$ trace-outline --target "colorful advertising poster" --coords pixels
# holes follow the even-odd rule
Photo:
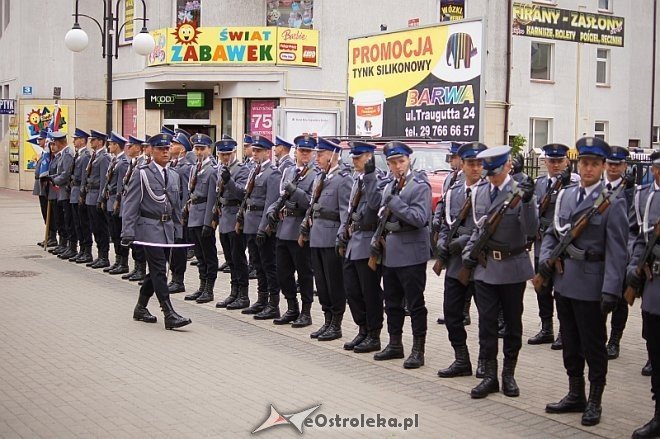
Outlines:
[[[624,47],[624,18],[610,15],[568,10],[535,4],[519,3],[513,3],[513,10],[512,35],[523,36],[556,40],[620,47]]]
[[[198,64],[233,64],[318,66],[319,58],[319,36],[316,30],[273,27],[196,27],[194,23],[182,23],[175,29],[169,28],[152,32],[157,46],[149,57],[148,65],[193,63]]]
[[[314,0],[267,0],[266,19],[267,26],[276,26],[294,28],[313,29],[313,14]]]
[[[19,173],[19,129],[18,122],[16,117],[11,117],[9,124],[9,173]]]
[[[247,112],[247,116],[249,120],[249,132],[253,135],[261,135],[273,140],[273,112],[278,104],[278,100],[257,100],[256,99],[248,101]]]
[[[440,21],[451,21],[462,20],[465,16],[465,0],[441,0],[440,5]]]
[[[348,81],[349,103],[349,134],[375,137],[386,136],[425,136],[450,141],[472,141],[480,139],[482,90],[482,58],[486,50],[482,45],[482,21],[470,21],[458,23],[448,23],[435,26],[358,38],[349,40]]]
[[[54,104],[35,104],[22,105],[22,111],[24,127],[22,145],[23,151],[22,155],[23,167],[24,170],[29,170],[34,168],[41,152],[38,147],[28,142],[29,137],[37,134],[42,130],[47,129],[53,118],[56,107]],[[59,121],[55,131],[68,132],[68,105],[59,105]]]

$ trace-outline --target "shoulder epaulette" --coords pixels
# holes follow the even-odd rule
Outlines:
[[[139,165],[138,164],[138,169],[147,169],[149,166],[149,164],[143,163]]]
[[[650,187],[651,183],[647,183],[645,184],[637,185],[635,189],[637,191],[641,191],[646,189]]]

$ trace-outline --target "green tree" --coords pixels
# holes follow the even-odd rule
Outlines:
[[[510,145],[512,149],[510,154],[514,155],[523,153],[525,145],[527,144],[527,140],[522,134],[518,134],[512,138],[509,147]]]

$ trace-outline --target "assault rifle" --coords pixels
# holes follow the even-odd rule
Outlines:
[[[235,229],[235,233],[240,234],[243,228],[245,216],[245,212],[247,207],[247,202],[251,195],[254,189],[256,177],[261,171],[261,165],[259,162],[256,166],[251,173],[246,186],[246,190],[245,194],[238,211],[236,221]]]
[[[447,246],[453,241],[457,234],[460,227],[464,222],[468,215],[470,214],[472,205],[472,197],[468,195],[457,217],[452,224],[450,228],[445,243],[446,241]],[[448,261],[438,258],[434,264],[433,270],[438,277],[441,273],[445,266]]]
[[[220,177],[216,188],[216,198],[212,212],[212,216],[211,227],[215,230],[219,224],[220,216],[222,215],[220,198],[224,195],[225,181]],[[227,166],[223,164],[221,167],[219,174],[221,176]]]
[[[187,226],[188,221],[190,212],[190,207],[192,204],[193,194],[195,190],[198,178],[198,175],[202,167],[202,161],[198,160],[195,170],[189,185],[189,197],[184,206],[182,210],[181,221],[181,225]]]
[[[374,271],[376,271],[378,265],[381,261],[383,253],[385,249],[385,237],[387,233],[386,227],[386,223],[389,222],[393,214],[390,208],[386,204],[380,211],[376,230],[372,238],[370,252],[371,254],[368,261],[368,266]],[[398,195],[405,185],[406,181],[405,175],[401,175],[397,181],[392,185],[392,195]]]
[[[314,205],[318,203],[320,197],[322,192],[325,180],[329,171],[330,163],[332,162],[329,162],[327,167],[318,176],[310,204],[304,215],[300,228],[300,233],[297,241],[300,248],[304,247],[305,242],[309,240],[309,235],[311,227],[311,221]]]
[[[290,198],[292,194],[290,193],[286,193],[277,200],[277,204],[275,210],[274,209],[275,215],[275,222],[271,223],[270,219],[269,222],[265,229],[265,232],[269,237],[275,230],[280,219],[280,211],[284,208],[285,204]],[[312,168],[311,160],[310,163],[306,164],[300,172],[297,172],[294,178],[291,183],[297,186],[298,182],[302,180],[308,173]]]
[[[346,226],[345,227],[342,238],[342,242],[348,242],[352,233],[352,229],[354,222],[354,216],[356,212],[361,199],[362,194],[364,187],[364,183],[362,178],[359,178],[357,184],[356,191],[352,194],[352,198],[350,199]],[[346,246],[341,246],[339,249],[340,256],[345,257],[346,250]]]
[[[652,280],[652,272],[649,267],[653,254],[653,250],[660,237],[660,218],[656,223],[653,230],[653,234],[647,242],[641,257],[635,269],[635,274],[643,280]],[[627,303],[632,306],[636,297],[641,297],[644,285],[642,283],[642,286],[638,288],[628,285],[624,293],[624,297]]]

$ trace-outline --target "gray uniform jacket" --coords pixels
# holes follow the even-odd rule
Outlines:
[[[218,200],[221,205],[221,214],[219,224],[220,233],[225,234],[234,232],[236,223],[236,218],[240,204],[244,198],[246,186],[251,169],[249,166],[244,163],[235,160],[229,166],[231,177],[222,189],[222,193],[217,193]],[[217,180],[219,185],[223,185],[220,175],[223,166],[219,166]]]
[[[568,298],[586,301],[600,301],[602,293],[606,293],[621,297],[627,259],[628,223],[624,199],[617,197],[603,214],[596,214],[590,221],[589,225],[581,235],[573,241],[573,245],[600,260],[582,260],[566,257],[563,262],[564,274],[555,273],[553,279],[555,291]],[[559,242],[557,226],[561,228],[575,222],[592,207],[603,189],[603,184],[601,183],[577,206],[577,200],[580,185],[572,185],[561,191],[556,206],[555,219],[544,235],[539,262],[542,263],[549,258],[551,252]]]
[[[181,195],[180,193],[182,205],[183,207],[189,198],[189,185],[191,173],[195,166],[197,161],[196,157],[192,151],[189,151],[182,157],[175,160],[175,165],[170,167],[170,169],[176,172],[180,177]]]
[[[533,238],[536,234],[538,229],[538,214],[535,196],[527,203],[519,202],[515,208],[507,208],[499,225],[489,242],[485,259],[486,263],[485,268],[480,264],[474,269],[474,279],[483,282],[496,285],[525,282],[534,276],[534,270],[527,250],[499,260],[494,258],[493,251],[516,251],[526,247],[529,239]],[[482,228],[486,223],[485,217],[500,208],[512,191],[515,180],[511,176],[492,203],[490,199],[490,184],[487,180],[480,184],[472,191],[474,220],[476,224],[471,237],[463,252],[464,259],[468,256],[475,242],[483,230]]]
[[[267,208],[276,201],[279,195],[279,189],[281,177],[280,171],[268,160],[262,164],[260,172],[255,178],[254,187],[250,197],[247,201],[247,206],[245,214],[243,232],[246,234],[255,234],[259,231],[265,231],[267,224]]]
[[[287,203],[290,207],[286,207],[279,213],[284,216],[279,222],[276,237],[282,240],[297,240],[299,236],[301,223],[306,211],[310,204],[312,188],[317,173],[314,169],[310,169],[297,183],[296,191],[290,195]],[[289,166],[284,172],[282,178],[281,186],[284,187],[295,179],[299,172],[297,166]],[[268,208],[268,213],[274,211],[280,202],[280,197]]]
[[[285,170],[295,165],[294,161],[293,160],[290,155],[287,154],[280,159],[278,160],[276,165],[281,174],[283,175]]]
[[[166,191],[163,175],[159,170],[154,162],[138,167],[131,177],[126,195],[123,201],[122,238],[133,238],[137,240],[151,243],[172,244],[178,239],[182,238],[181,212],[182,210],[180,194],[181,190],[179,178],[175,178],[176,173],[168,168],[168,185]]]
[[[51,159],[49,166],[49,174],[48,174],[51,179],[48,183],[48,200],[58,200],[59,189],[52,180],[56,177],[58,165],[62,154],[55,154]]]
[[[380,182],[384,181],[384,176],[377,171],[369,174],[355,175],[349,199],[349,207],[355,193],[360,185],[362,186],[360,199],[353,215],[353,226],[350,232],[350,238],[346,247],[346,252],[345,257],[350,260],[359,260],[368,259],[370,255],[370,244],[376,227],[378,222],[378,212],[382,198],[382,195],[377,188]],[[344,234],[349,221],[348,214],[338,230],[338,235]],[[368,186],[371,190],[366,190]]]
[[[353,181],[349,171],[342,170],[340,166],[337,166],[328,173],[323,183],[323,187],[317,204],[312,207],[312,226],[310,232],[310,248],[334,248],[336,244],[339,228],[341,224],[346,222],[347,218],[348,205]]]
[[[628,271],[633,271],[638,264],[648,241],[654,232],[654,227],[660,218],[660,191],[656,191],[653,183],[649,185],[645,185],[637,191],[635,198],[635,205],[640,223],[640,230],[633,244],[631,259],[630,263],[628,267]],[[658,280],[658,271],[660,268],[660,244],[655,244],[653,251],[652,261],[649,266],[653,272],[653,278],[645,281],[642,298],[642,310],[656,315],[660,315],[660,280]]]
[[[401,226],[404,231],[391,231],[386,236],[386,246],[383,257],[383,266],[392,268],[416,265],[427,262],[430,258],[431,251],[429,221],[431,217],[431,189],[425,172],[411,172],[407,175],[405,185],[398,196],[391,197],[388,204],[392,212],[391,222],[393,226]],[[384,187],[382,192],[383,196],[381,204],[388,198],[392,191],[392,186],[398,182],[390,178],[388,182]],[[371,183],[368,188],[371,190]],[[412,227],[412,230],[405,230]]]
[[[212,160],[208,157],[204,162],[197,176],[196,184],[194,190],[191,194],[191,205],[189,210],[188,227],[201,227],[205,225],[210,227],[213,217],[213,209],[215,205],[216,197],[216,191],[218,174],[217,169],[213,164]],[[192,173],[196,172],[196,166],[192,168]],[[191,180],[195,177],[191,176]]]
[[[75,160],[71,180],[71,187],[69,200],[71,204],[78,204],[83,175],[85,171],[85,167],[89,160],[89,151],[85,146],[78,151],[78,156]]]
[[[57,168],[57,173],[53,178],[53,183],[59,187],[58,194],[58,201],[69,201],[70,193],[70,186],[69,188],[70,179],[73,167],[74,158],[74,154],[71,147],[68,146],[60,152]]]
[[[466,188],[466,182],[462,181],[453,185],[449,190],[445,196],[444,215],[438,241],[438,247],[449,248],[450,242],[447,241],[450,230],[457,218],[464,204],[469,193],[471,198],[471,192],[482,182],[478,182],[470,188]],[[471,209],[467,216],[459,226],[452,242],[460,243],[462,250],[469,240],[475,227],[474,216]],[[462,267],[462,257],[461,252],[450,254],[450,258],[446,266],[445,276],[457,279],[458,274]]]
[[[139,165],[139,157],[133,158],[126,157],[127,163],[125,171],[121,173],[121,177],[118,181],[117,186],[117,196],[121,195],[119,206],[119,216],[121,217],[123,214],[123,200],[126,194],[126,192],[130,178],[135,171]]]
[[[91,163],[91,171],[89,175],[85,180],[87,190],[86,195],[85,204],[89,206],[94,206],[101,202],[102,190],[105,187],[107,170],[110,164],[111,158],[105,147],[103,147],[96,152],[96,157]]]
[[[117,159],[114,165],[114,172],[113,170],[111,181],[108,182],[108,186],[109,196],[106,205],[106,210],[111,213],[113,212],[116,199],[119,192],[121,183],[129,167],[129,161],[125,153],[122,153]]]
[[[550,195],[550,201],[546,210],[543,214],[539,213],[539,232],[535,240],[534,247],[534,254],[535,258],[539,257],[543,234],[553,220],[555,207],[558,191],[553,191]],[[547,175],[538,177],[535,183],[535,194],[537,202],[537,208],[540,208],[540,205],[544,197],[548,190],[548,181],[550,177]],[[575,184],[580,181],[579,175],[572,173],[571,176],[571,183]],[[551,179],[551,187],[556,183],[556,177]]]

